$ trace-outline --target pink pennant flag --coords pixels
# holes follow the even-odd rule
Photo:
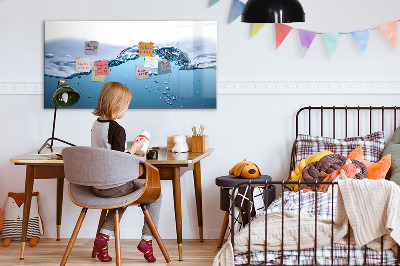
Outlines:
[[[284,24],[279,23],[275,23],[276,39],[276,49],[278,49],[278,48],[290,32],[292,29],[293,28]]]
[[[387,23],[378,27],[393,48],[395,51],[397,47],[397,37],[398,25],[398,21],[392,21],[394,22]]]
[[[310,31],[299,29],[300,43],[301,41],[302,51],[302,58],[304,58],[307,52],[315,37],[317,33],[317,32]]]

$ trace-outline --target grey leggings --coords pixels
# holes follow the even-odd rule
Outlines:
[[[121,186],[107,189],[98,189],[93,187],[93,194],[99,197],[106,198],[121,197],[129,194],[137,190],[142,188],[144,186],[144,182],[133,180]],[[145,204],[153,220],[156,227],[158,228],[159,218],[162,201],[162,195],[160,194],[159,198],[154,202],[150,204]],[[112,210],[108,210],[106,218],[104,223],[100,232],[101,233],[111,236],[114,236],[114,220],[113,216],[115,213],[115,209],[110,209]],[[145,220],[144,223],[142,233],[142,239],[151,240],[153,236],[149,226]],[[120,220],[127,207],[118,208],[118,209]]]

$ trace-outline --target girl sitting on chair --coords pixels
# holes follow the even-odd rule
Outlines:
[[[100,117],[93,124],[91,132],[91,146],[98,147],[125,152],[126,133],[123,127],[114,120],[121,119],[126,113],[132,97],[132,93],[127,87],[117,82],[106,82],[100,93],[97,107],[92,114]],[[97,250],[97,256],[99,260],[106,262],[113,261],[108,252],[108,245],[109,237],[114,235],[114,221],[113,216],[116,210],[108,210],[106,218],[99,235],[94,242],[95,247]],[[93,187],[93,194],[100,197],[106,198],[119,197],[127,195],[141,188],[143,184],[135,181],[136,177],[132,177],[132,181],[116,187]],[[153,254],[152,243],[152,233],[148,224],[145,220],[142,232],[142,241],[137,245],[138,250],[144,253],[144,258],[151,263],[157,261]],[[161,193],[160,196],[155,202],[147,205],[150,214],[157,228],[162,200]],[[136,138],[133,142],[128,152],[136,156],[145,157],[145,154],[139,155],[135,153],[146,143],[146,138]],[[126,207],[117,209],[121,219]]]

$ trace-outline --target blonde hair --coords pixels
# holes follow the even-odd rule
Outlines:
[[[119,114],[123,109],[123,108],[129,104],[132,98],[132,92],[125,86],[118,82],[107,82],[103,86],[99,96],[98,103],[96,108],[92,113],[97,116],[102,116],[107,118],[113,120],[117,119]]]

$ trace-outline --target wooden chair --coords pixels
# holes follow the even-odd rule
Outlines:
[[[96,236],[97,237],[102,226],[105,220],[106,214],[108,209],[117,209],[114,218],[116,265],[121,265],[120,230],[118,208],[131,205],[140,205],[146,220],[158,244],[167,263],[171,261],[169,256],[145,204],[151,203],[158,199],[161,192],[161,187],[159,173],[157,169],[136,156],[122,152],[92,147],[82,147],[76,146],[62,149],[62,154],[64,162],[65,179],[69,181],[69,196],[73,203],[81,207],[83,207],[63,257],[60,265],[65,265],[67,261],[88,209],[102,209]],[[144,181],[144,187],[126,196],[115,198],[103,198],[95,196],[91,190],[91,186],[113,185],[128,182],[134,176],[141,176],[146,178],[138,181]],[[96,257],[96,251],[93,247],[92,258]],[[140,161],[140,168],[136,167]]]

